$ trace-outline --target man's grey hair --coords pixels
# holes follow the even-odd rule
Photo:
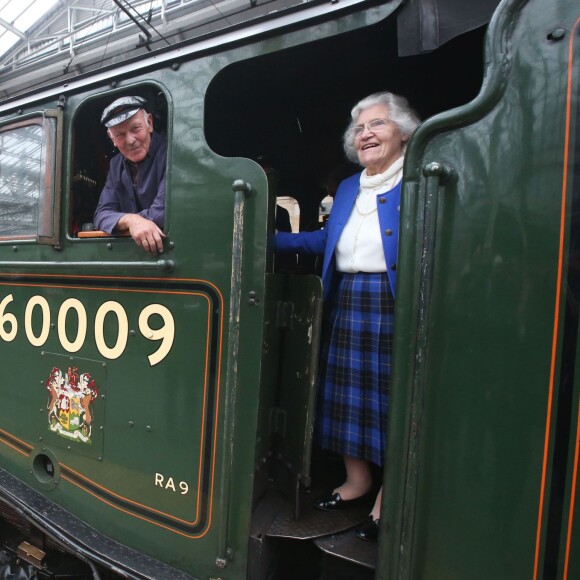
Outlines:
[[[382,92],[370,95],[358,102],[351,111],[351,120],[343,136],[343,145],[346,156],[349,160],[355,163],[359,163],[358,157],[354,143],[355,139],[353,128],[356,126],[358,118],[362,111],[370,107],[377,105],[385,105],[388,109],[389,115],[389,119],[397,125],[403,136],[410,137],[420,123],[420,118],[409,104],[406,98],[389,92]],[[406,141],[403,147],[406,148]]]

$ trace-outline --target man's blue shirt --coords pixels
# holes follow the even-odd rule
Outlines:
[[[137,177],[134,185],[129,162],[120,153],[111,159],[108,175],[95,212],[94,220],[96,228],[111,234],[120,218],[125,214],[138,214],[152,221],[162,229],[164,225],[167,146],[165,138],[153,132],[150,148],[147,155],[137,166]]]

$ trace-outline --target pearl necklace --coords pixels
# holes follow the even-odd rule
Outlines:
[[[360,189],[359,191],[359,195],[358,193],[355,202],[355,208],[358,214],[364,218],[365,217],[377,211],[377,207],[376,204],[368,211],[364,211],[359,207]]]
[[[399,175],[403,167],[404,157],[401,156],[391,164],[391,165],[385,172],[376,175],[368,176],[365,169],[362,173],[360,179],[360,185],[355,202],[355,208],[357,212],[363,219],[368,216],[377,211],[376,196],[381,189],[387,190],[393,187],[398,181]],[[364,200],[360,198],[362,191]],[[369,203],[373,204],[368,210]],[[386,187],[389,182],[391,187]]]

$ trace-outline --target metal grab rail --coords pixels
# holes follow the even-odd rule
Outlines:
[[[147,270],[172,271],[175,267],[175,262],[172,260],[160,259],[155,261],[0,261],[0,268],[15,268],[36,269],[47,268],[51,269],[74,268],[107,269],[114,270]]]
[[[423,256],[421,286],[421,295],[425,298],[430,295],[433,274],[435,246],[436,241],[435,238],[438,210],[439,196],[439,188],[450,182],[450,180],[456,176],[455,170],[449,165],[442,163],[432,162],[423,167],[423,174],[426,178],[425,185],[425,200],[423,244],[424,249]]]
[[[451,166],[441,163],[433,162],[424,166],[422,172],[425,179],[425,191],[422,224],[417,235],[422,237],[417,242],[422,247],[418,285],[419,292],[416,325],[416,335],[415,356],[412,381],[415,388],[412,398],[410,420],[411,430],[407,452],[408,462],[405,489],[408,498],[416,498],[419,473],[418,461],[423,414],[425,386],[427,382],[425,361],[427,355],[432,291],[435,262],[436,236],[440,189],[456,178],[456,172]],[[415,518],[415,499],[406,499],[404,507],[404,520],[401,533],[411,537]],[[410,570],[410,551],[401,552],[398,567],[400,571]],[[387,565],[386,561],[381,559],[378,567],[381,568]]]
[[[243,244],[245,199],[251,195],[252,189],[250,184],[242,180],[237,180],[232,183],[232,188],[235,194],[234,207],[232,261],[228,343],[228,352],[226,376],[226,399],[224,412],[223,453],[220,487],[218,542],[216,565],[220,568],[225,568],[229,559],[228,555],[227,536],[229,521],[229,500],[231,492],[231,474],[233,466],[233,439],[235,431],[235,409],[237,389],[241,293],[243,258]]]

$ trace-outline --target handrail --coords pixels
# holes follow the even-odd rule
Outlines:
[[[424,188],[421,196],[418,189],[415,193],[418,197],[416,235],[421,238],[416,242],[421,248],[421,254],[416,265],[417,270],[419,303],[413,322],[415,340],[414,351],[414,361],[409,370],[414,385],[424,385],[426,381],[426,369],[425,362],[428,344],[432,293],[436,258],[437,236],[437,224],[439,220],[439,206],[445,187],[452,186],[457,179],[457,174],[454,168],[447,164],[438,162],[430,162],[422,167],[422,174],[424,178]],[[410,407],[406,456],[407,465],[404,483],[404,500],[397,525],[401,531],[395,543],[399,542],[395,562],[390,561],[381,554],[377,564],[377,577],[381,577],[387,566],[392,566],[396,573],[393,578],[405,577],[410,567],[411,550],[407,548],[405,543],[415,521],[416,498],[419,473],[416,463],[419,451],[424,391],[418,388],[410,393]],[[399,549],[405,544],[405,550]],[[383,499],[383,510],[386,503]],[[393,493],[392,488],[387,494]],[[403,317],[403,322],[409,322]]]
[[[235,194],[234,207],[232,261],[227,365],[226,378],[226,399],[224,411],[223,446],[223,457],[221,473],[219,509],[217,513],[219,517],[218,538],[218,548],[216,564],[219,568],[225,568],[229,559],[228,555],[227,536],[229,521],[231,486],[231,477],[233,466],[233,451],[235,427],[235,411],[238,377],[238,357],[239,347],[241,292],[242,278],[244,218],[245,199],[251,195],[252,189],[250,184],[242,180],[235,180],[231,186]]]
[[[124,271],[129,270],[147,270],[170,271],[174,270],[175,266],[174,260],[161,259],[154,261],[43,261],[39,260],[35,261],[0,261],[0,268],[44,269],[75,269],[80,268],[101,269],[120,270]]]

